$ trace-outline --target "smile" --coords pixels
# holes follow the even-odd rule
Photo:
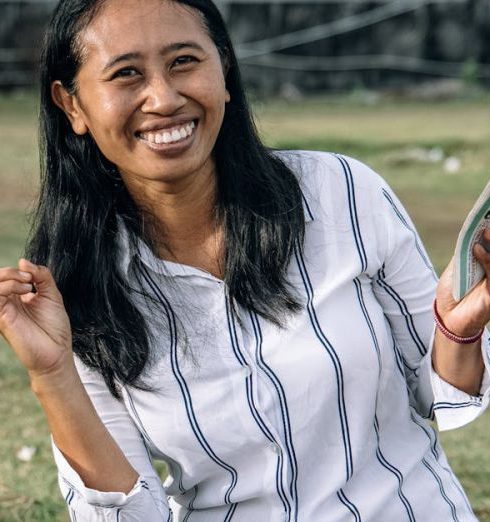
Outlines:
[[[196,125],[194,121],[190,121],[190,122],[170,128],[157,130],[149,132],[142,132],[137,134],[137,137],[151,144],[173,144],[182,141],[191,136],[194,132]]]

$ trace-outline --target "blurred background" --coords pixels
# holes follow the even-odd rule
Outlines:
[[[258,127],[266,143],[272,147],[332,150],[360,158],[387,179],[408,209],[439,272],[448,263],[463,219],[490,177],[490,0],[219,0],[218,5],[228,23],[236,47]],[[37,63],[43,32],[56,1],[48,0],[0,0],[0,266],[13,265],[22,253],[38,182],[37,129]],[[0,341],[0,522],[23,521],[55,522],[68,520],[57,487],[48,434],[40,409],[30,392],[26,374]],[[441,435],[451,464],[462,481],[480,521],[490,522],[490,412],[468,427]]]

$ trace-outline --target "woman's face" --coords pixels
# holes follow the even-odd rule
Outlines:
[[[214,173],[213,148],[223,120],[225,104],[230,98],[225,85],[223,68],[218,51],[206,30],[198,12],[167,0],[108,0],[81,35],[82,65],[77,75],[77,93],[73,96],[68,96],[57,82],[53,85],[53,97],[64,109],[70,119],[74,131],[78,134],[89,132],[104,155],[117,166],[125,182],[135,186],[152,181],[175,183],[200,174]]]

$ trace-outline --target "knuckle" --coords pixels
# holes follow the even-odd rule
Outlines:
[[[52,278],[52,275],[50,270],[47,266],[41,265],[40,264],[39,269],[40,273],[45,277],[50,278]]]
[[[0,294],[4,296],[11,294],[14,287],[14,282],[10,280],[6,281],[0,282]]]

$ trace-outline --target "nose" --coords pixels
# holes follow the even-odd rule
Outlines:
[[[155,76],[149,81],[144,93],[145,97],[141,108],[142,112],[149,113],[156,113],[164,115],[173,114],[185,104],[187,99],[174,84],[163,76]]]

